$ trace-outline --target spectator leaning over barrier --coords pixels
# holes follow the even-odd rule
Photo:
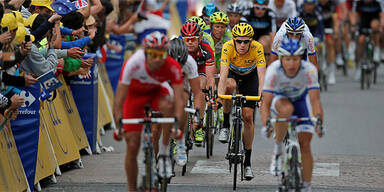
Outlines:
[[[27,56],[20,66],[23,71],[30,73],[36,76],[39,76],[51,70],[55,72],[58,64],[58,59],[61,58],[71,57],[72,58],[81,58],[83,53],[80,48],[76,47],[69,49],[54,49],[54,44],[58,34],[60,34],[59,32],[53,33],[54,29],[50,29],[45,35],[46,40],[38,41],[33,42],[31,52]],[[38,14],[32,23],[31,33],[32,33],[42,24],[47,21],[50,15],[46,14]]]
[[[62,21],[64,27],[74,30],[77,30],[84,27],[85,23],[83,15],[79,12],[71,12],[63,17]],[[89,69],[93,64],[93,60],[92,58],[88,59],[82,59],[66,58],[65,61],[64,70],[70,72],[75,72],[81,68],[85,69]],[[84,41],[89,40],[87,43],[77,46],[83,48],[84,52],[87,52],[86,45],[90,40],[94,38],[96,32],[96,28],[94,26],[92,29],[88,29],[82,34],[74,36],[70,35],[66,35],[65,38],[66,41],[72,41],[81,38],[79,41],[83,39]],[[89,33],[89,37],[83,38],[86,33]],[[81,72],[85,71],[89,71],[87,70],[81,70]]]

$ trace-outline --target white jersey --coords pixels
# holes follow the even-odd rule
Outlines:
[[[269,0],[268,8],[270,8],[276,15],[276,19],[279,26],[280,26],[281,23],[288,18],[296,17],[298,15],[296,9],[296,5],[294,1],[292,0],[285,0],[283,5],[281,8],[277,8],[273,0],[271,0],[270,2]]]
[[[305,23],[305,27],[302,36],[300,40],[302,44],[306,49],[307,53],[307,55],[311,56],[316,54],[315,46],[315,42],[313,37],[307,25]],[[278,49],[280,45],[280,44],[287,35],[285,24],[285,22],[284,22],[276,34],[274,38],[271,53],[278,55]]]
[[[312,89],[320,89],[318,81],[318,73],[316,67],[312,63],[302,60],[301,65],[299,71],[295,77],[290,77],[286,76],[286,75],[279,59],[268,66],[266,71],[264,84],[263,89],[264,92],[269,92],[281,96],[285,97],[292,101],[295,101],[300,99],[304,99],[308,91]]]
[[[192,56],[188,54],[188,57],[186,62],[182,68],[182,71],[185,78],[189,80],[198,77],[198,70],[196,61],[194,60]]]

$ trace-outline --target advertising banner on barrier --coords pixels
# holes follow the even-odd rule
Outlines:
[[[97,134],[97,120],[98,98],[98,66],[95,60],[95,64],[91,67],[90,72],[90,78],[82,77],[84,76],[79,75],[68,77],[69,83],[72,93],[74,99],[81,118],[82,123],[90,146],[93,152],[97,151],[96,150]],[[84,56],[89,57],[96,58],[96,54],[87,54]]]
[[[19,155],[17,149],[12,132],[10,128],[9,124],[3,128],[0,132],[0,187],[0,191],[26,191],[28,187],[27,181]],[[0,120],[2,121],[4,117],[1,117]]]
[[[63,84],[63,86],[58,89],[57,90],[59,99],[62,100],[63,106],[65,110],[64,110],[69,120],[70,126],[72,130],[76,143],[79,149],[80,150],[85,148],[89,146],[89,145],[85,132],[84,128],[81,121],[80,115],[77,108],[71,92],[71,91],[66,84],[64,77],[61,74],[58,78]]]
[[[43,120],[41,116],[40,123],[39,137],[38,152],[36,166],[35,184],[41,180],[53,174],[54,174],[57,164],[51,142],[49,138],[48,131],[44,121]]]
[[[65,113],[65,110],[59,98],[56,98],[52,100],[48,100],[44,101],[43,106],[41,109],[42,120],[48,131],[54,151],[54,153],[57,159],[58,164],[61,165],[71,162],[80,158],[80,156],[78,148],[70,126],[69,120]]]
[[[40,95],[40,83],[37,83],[28,87],[18,87],[21,91],[20,95],[24,97],[25,103],[19,109],[17,119],[11,122],[12,130],[16,144],[24,169],[29,185],[32,191],[33,191],[35,175],[37,157],[39,136],[40,116],[40,103],[39,99]]]

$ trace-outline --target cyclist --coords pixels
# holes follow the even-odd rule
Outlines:
[[[212,42],[213,42],[213,40],[210,34],[209,34],[202,30],[202,41],[203,41],[211,46],[212,50],[214,50],[214,46]],[[204,29],[206,28],[206,24],[202,18],[195,16],[193,16],[189,18],[188,21],[192,21],[198,24],[200,28],[200,29]]]
[[[338,16],[336,13],[336,8],[338,5],[338,1],[324,0],[319,0],[318,6],[319,6],[321,14],[323,18],[324,29],[325,35],[325,41],[327,50],[327,54],[329,63],[329,71],[328,84],[336,84],[335,71],[335,67],[336,69],[335,63],[340,66],[344,64],[340,50],[337,46],[339,46],[339,23]]]
[[[206,66],[214,66],[214,61],[215,61],[213,49],[208,44],[201,40],[202,38],[202,33],[198,24],[194,22],[188,21],[181,27],[181,35],[183,39],[187,46],[189,54],[193,57],[197,64],[200,82],[200,90],[205,89],[207,84]],[[201,146],[204,140],[204,130],[200,127],[197,129],[195,129],[195,146]],[[201,90],[199,93],[201,97],[200,97],[199,101],[196,101],[195,104],[199,109],[205,109],[205,103],[204,94]],[[203,119],[205,113],[200,113],[200,119]]]
[[[249,95],[261,95],[266,65],[264,54],[263,46],[252,38],[254,34],[253,28],[248,23],[241,23],[234,26],[232,30],[233,39],[225,43],[222,49],[220,77],[218,88],[218,94],[232,94],[235,89],[237,88],[240,94]],[[254,118],[253,120],[256,105],[256,101],[246,101],[242,106],[242,116],[244,123],[244,128],[243,139],[245,154],[244,165],[245,169],[244,176],[246,180],[250,180],[254,177],[251,168],[251,156],[254,133]],[[220,142],[224,143],[228,142],[228,135],[230,124],[231,101],[222,100],[220,97],[217,101],[219,105],[223,104],[224,118],[223,128],[220,129],[219,140]]]
[[[200,17],[205,21],[206,25],[207,26],[203,29],[200,30],[202,30],[209,34],[211,33],[210,16],[215,12],[221,11],[212,3],[210,3],[203,7],[202,11],[202,15]]]
[[[362,1],[354,1],[353,3],[352,14],[350,19],[351,25],[351,30],[352,32],[356,31],[356,27],[359,17],[360,21],[359,28],[359,33],[357,45],[356,64],[356,71],[355,78],[359,80],[360,74],[360,58],[362,57],[363,53],[364,46],[366,42],[366,36],[371,34],[368,33],[368,29],[372,29],[372,35],[371,37],[373,41],[374,47],[373,57],[373,61],[380,62],[380,33],[384,27],[384,2],[376,0],[364,0]]]
[[[211,46],[211,48],[213,44],[215,55],[215,60],[217,72],[221,71],[220,70],[219,64],[220,66],[221,51],[224,43],[232,39],[232,35],[230,30],[227,27],[229,23],[229,19],[227,15],[225,13],[221,12],[214,12],[210,17],[211,30],[210,37],[211,35],[213,41],[210,42]]]
[[[272,53],[270,57],[271,63],[276,60],[278,59],[278,48],[283,39],[287,37],[291,38],[300,39],[306,49],[307,53],[302,56],[306,59],[307,54],[308,58],[311,63],[313,63],[318,69],[314,40],[312,35],[308,27],[304,22],[302,18],[298,17],[293,17],[295,18],[291,18],[287,19],[277,32],[273,42],[272,49],[271,53]]]
[[[143,43],[144,50],[142,49],[137,50],[125,63],[122,69],[120,78],[115,97],[113,109],[115,122],[118,126],[119,119],[124,118],[140,118],[144,117],[144,108],[146,104],[151,104],[153,109],[158,110],[166,117],[176,115],[178,119],[181,119],[183,112],[183,101],[181,97],[183,93],[182,76],[180,65],[172,58],[167,55],[167,47],[168,41],[166,36],[157,31],[149,34],[144,38]],[[139,151],[140,145],[142,125],[122,125],[125,131],[124,136],[127,146],[126,146],[125,169],[129,187],[129,191],[136,191],[136,185],[138,172],[137,157]],[[166,158],[159,158],[158,164],[160,176],[169,178],[172,174],[172,166],[170,156],[169,141],[171,125],[163,124],[162,127],[164,131],[163,139],[160,145],[159,155]],[[171,81],[172,87],[168,84],[167,81]],[[166,174],[164,176],[164,163],[166,168],[165,170]]]
[[[184,102],[183,109],[189,98],[190,89],[194,95],[194,102],[198,101],[201,95],[199,94],[200,90],[200,82],[198,77],[198,73],[196,61],[188,53],[188,49],[183,40],[178,38],[173,38],[170,42],[168,49],[168,55],[175,59],[179,63],[183,73],[183,81],[184,89],[183,100]],[[183,137],[175,138],[177,140],[176,153],[174,157],[177,165],[184,166],[187,162],[186,149]],[[184,115],[182,119],[179,119],[181,127],[180,128],[182,132],[185,132],[185,126],[186,120]],[[154,144],[159,142],[155,142],[155,140],[158,141],[160,137],[160,131],[153,131]],[[182,134],[178,135],[182,136]]]
[[[269,2],[269,0],[254,0],[253,3],[253,9],[250,10],[250,15],[246,16],[247,21],[253,28],[255,33],[253,37],[254,40],[256,40],[262,44],[264,48],[264,51],[267,56],[266,58],[268,64],[268,61],[269,57],[268,57],[271,50],[271,43],[274,36],[277,30],[276,25],[276,18],[274,12],[270,10],[267,6]]]
[[[292,0],[272,0],[271,2],[270,0],[268,7],[275,13],[277,21],[277,28],[280,28],[286,19],[290,18],[295,17],[297,16],[296,7],[296,5],[294,1]]]
[[[262,129],[262,135],[270,137],[265,127],[271,112],[279,118],[288,118],[294,115],[301,117],[309,117],[311,112],[316,115],[320,114],[322,120],[323,116],[322,106],[320,100],[320,93],[316,67],[313,64],[300,59],[305,49],[297,39],[293,39],[285,38],[282,42],[279,48],[279,53],[280,59],[272,63],[267,70],[263,90],[262,115],[262,123],[264,126]],[[298,135],[298,139],[300,146],[303,170],[304,192],[311,191],[311,181],[313,165],[313,158],[311,152],[310,145],[311,139],[315,129],[310,121],[299,122],[296,128]],[[284,122],[280,122],[275,124],[275,136],[274,153],[271,164],[270,170],[272,175],[278,175],[281,171],[282,160],[281,155],[283,151],[283,140],[287,132],[288,127],[288,123]],[[312,105],[312,111],[309,110]],[[321,136],[320,132],[317,133]]]
[[[227,15],[229,19],[229,26],[228,26],[230,30],[237,24],[239,24],[242,20],[243,15],[243,11],[242,7],[238,4],[236,3],[232,3],[234,4],[229,4],[227,8]]]

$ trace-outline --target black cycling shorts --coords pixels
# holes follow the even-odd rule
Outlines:
[[[254,69],[251,73],[244,75],[240,75],[230,70],[229,69],[228,78],[231,78],[235,80],[237,85],[238,93],[241,94],[249,96],[258,96],[258,91],[259,85],[258,78],[257,69]],[[244,107],[248,107],[254,109],[256,108],[256,101],[245,101],[242,106]]]

